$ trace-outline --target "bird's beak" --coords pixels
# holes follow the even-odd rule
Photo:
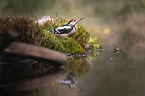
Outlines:
[[[79,21],[83,19],[84,18],[79,18],[81,19],[78,19],[76,23],[75,22],[74,27]]]
[[[78,18],[78,22],[83,19],[84,18],[80,18],[79,20]]]

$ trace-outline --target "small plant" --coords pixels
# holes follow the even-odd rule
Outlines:
[[[99,46],[99,42],[97,38],[91,38],[91,36],[88,42],[89,45],[90,43],[90,48],[94,50],[97,49],[99,49],[100,45]]]

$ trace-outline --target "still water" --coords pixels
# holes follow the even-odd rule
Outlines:
[[[114,47],[107,47],[102,51],[95,57],[92,58],[94,59],[83,61],[86,59],[78,59],[80,64],[85,63],[87,62],[86,66],[79,69],[76,68],[77,72],[80,72],[80,74],[76,76],[73,75],[68,73],[67,71],[71,72],[73,70],[65,68],[64,70],[64,66],[54,68],[53,66],[51,67],[50,68],[45,62],[43,67],[42,65],[40,70],[40,64],[38,65],[33,65],[33,67],[30,63],[28,66],[24,65],[20,67],[19,65],[8,67],[3,67],[10,70],[6,70],[8,71],[2,73],[6,75],[4,76],[0,75],[5,79],[3,81],[1,77],[1,80],[5,83],[1,83],[1,92],[2,96],[7,96],[4,94],[8,94],[8,96],[14,95],[15,96],[145,96],[145,90],[144,92],[145,86],[145,54],[144,56],[145,51],[145,47],[136,46],[126,49],[120,49],[123,51],[114,52]],[[53,71],[49,72],[47,72],[47,68],[50,70],[49,68],[54,69]],[[80,69],[84,70],[85,69],[89,71],[84,71],[82,76]],[[10,76],[9,74],[13,75],[12,76],[10,80],[12,81],[10,83],[8,79]],[[26,70],[24,72],[24,69],[28,69]],[[68,65],[65,67],[69,67]]]

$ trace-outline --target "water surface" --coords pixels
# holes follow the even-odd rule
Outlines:
[[[27,91],[19,92],[20,94],[23,93],[28,93],[23,96],[144,96],[145,94],[144,90],[145,86],[145,57],[144,55],[145,47],[136,46],[128,49],[121,49],[126,51],[115,53],[114,52],[114,48],[112,47],[104,48],[104,50],[97,56],[92,59],[94,60],[89,61],[90,68],[88,73],[86,73],[83,77],[79,78],[77,78],[77,85],[80,89],[80,91],[73,91],[69,86],[64,84],[60,85],[58,84],[54,85],[42,86],[38,87],[37,89],[32,91],[28,90]],[[63,80],[63,78],[59,78],[55,81]],[[63,72],[63,75],[65,78],[64,74]],[[68,74],[67,71],[66,74]],[[55,74],[56,78],[58,75],[56,76]],[[50,81],[49,79],[48,82]],[[34,85],[29,85],[32,86]]]

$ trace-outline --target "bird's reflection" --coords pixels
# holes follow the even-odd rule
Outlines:
[[[62,84],[66,85],[71,89],[74,91],[80,91],[80,89],[77,85],[77,80],[76,76],[72,75],[73,74],[68,74],[66,79],[57,81]]]

